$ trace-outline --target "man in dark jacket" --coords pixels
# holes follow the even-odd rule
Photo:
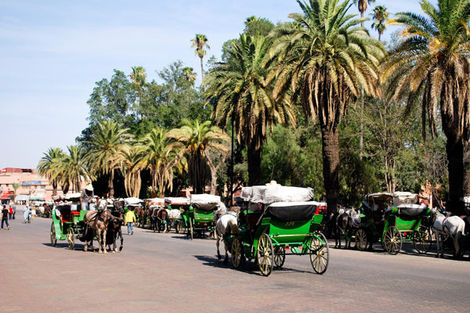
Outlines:
[[[6,225],[8,230],[10,230],[10,227],[8,221],[8,215],[9,213],[7,208],[5,207],[7,206],[2,206],[2,217],[1,226],[1,230],[3,230],[4,226],[4,222]]]

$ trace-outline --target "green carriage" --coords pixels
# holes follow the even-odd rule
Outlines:
[[[363,202],[364,218],[360,228],[356,234],[356,244],[359,250],[365,250],[367,246],[371,247],[374,242],[380,241],[385,250],[390,254],[394,255],[399,253],[404,242],[411,242],[418,253],[426,253],[430,249],[432,241],[431,236],[430,222],[432,217],[431,211],[425,204],[418,204],[418,195],[407,192],[396,192],[394,193],[381,193],[371,194],[367,196],[367,201]]]
[[[188,237],[193,239],[195,235],[202,237],[208,232],[210,233],[214,233],[214,228],[215,224],[214,219],[214,212],[222,206],[226,207],[221,201],[220,196],[207,194],[192,194],[190,197],[190,203],[181,214],[184,221],[184,225],[187,230]]]
[[[67,203],[65,204],[61,204],[55,207],[52,211],[52,220],[50,234],[51,246],[56,246],[58,240],[66,240],[69,248],[73,250],[76,238],[81,238],[85,229],[84,219],[85,215],[88,211],[86,210],[81,210],[81,204]]]
[[[274,267],[281,268],[284,264],[286,255],[309,255],[311,264],[316,273],[322,274],[327,270],[329,259],[329,253],[328,242],[321,231],[323,218],[321,208],[325,204],[313,201],[304,201],[314,198],[311,188],[277,186],[263,186],[243,187],[241,198],[245,201],[241,206],[241,211],[239,215],[239,234],[232,234],[224,237],[231,249],[232,259],[232,266],[237,269],[247,259],[256,261],[263,276],[270,275]]]

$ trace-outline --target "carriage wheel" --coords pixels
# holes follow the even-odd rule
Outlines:
[[[356,246],[358,250],[363,251],[367,249],[367,243],[368,245],[367,238],[367,234],[365,230],[363,229],[358,229],[356,232],[355,240],[356,242]]]
[[[274,264],[277,268],[281,268],[283,265],[285,261],[285,247],[283,246],[275,246],[274,251]]]
[[[177,220],[175,229],[176,233],[183,233],[184,231],[184,222],[182,221],[178,221]]]
[[[51,242],[51,246],[55,247],[57,242],[55,227],[54,223],[52,222],[51,226],[50,237]]]
[[[329,259],[329,249],[327,240],[325,236],[321,233],[317,233],[312,239],[310,246],[310,260],[312,267],[316,273],[321,274],[325,273],[328,267]]]
[[[402,237],[397,227],[393,226],[389,226],[386,231],[384,239],[384,245],[385,249],[389,254],[394,255],[398,254],[402,247]]]
[[[74,241],[75,237],[74,232],[72,227],[70,227],[67,233],[66,239],[68,244],[68,248],[71,250],[75,249],[74,248]]]
[[[242,244],[239,238],[235,237],[233,240],[231,248],[231,259],[232,267],[236,269],[240,267],[240,265],[244,263],[244,253]]]
[[[419,230],[414,232],[413,235],[413,244],[415,248],[419,254],[425,254],[430,250],[432,243],[432,237],[430,228],[422,228]]]
[[[258,242],[257,253],[257,262],[262,275],[266,276],[270,275],[273,269],[274,261],[274,251],[271,238],[264,232],[260,237]]]

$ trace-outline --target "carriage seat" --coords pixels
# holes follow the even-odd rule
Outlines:
[[[426,205],[422,204],[402,204],[397,206],[399,216],[400,215],[402,215],[412,217],[418,216],[424,214],[428,209]]]
[[[192,203],[193,208],[205,212],[211,212],[217,210],[218,206],[218,203]]]
[[[305,221],[311,219],[315,213],[317,208],[317,203],[312,201],[308,202],[277,202],[270,205],[267,209],[267,214],[279,220],[284,222],[301,221]]]

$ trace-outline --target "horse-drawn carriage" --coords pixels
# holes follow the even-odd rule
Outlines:
[[[232,267],[237,268],[243,264],[246,258],[256,260],[262,275],[269,276],[275,266],[281,268],[284,264],[286,255],[309,255],[311,264],[316,273],[322,274],[327,270],[329,259],[329,250],[327,240],[321,231],[323,216],[320,212],[323,204],[314,201],[310,201],[313,197],[313,192],[311,188],[290,187],[276,185],[272,186],[260,186],[246,187],[242,189],[239,218],[239,234],[225,235],[226,246],[231,247],[232,261]]]
[[[215,224],[214,221],[214,212],[223,206],[225,209],[225,205],[221,201],[220,196],[207,194],[191,194],[190,199],[189,206],[187,206],[181,215],[184,222],[184,226],[187,230],[188,235],[192,240],[195,234],[203,237],[206,232],[213,232]]]
[[[189,198],[185,197],[166,197],[164,200],[164,204],[166,209],[168,213],[168,229],[175,229],[175,233],[184,233],[186,229],[185,225],[185,221],[183,217],[182,213],[189,209],[189,202],[190,204]]]
[[[52,211],[52,220],[50,234],[51,245],[56,246],[58,240],[67,240],[68,248],[73,250],[76,238],[84,242],[84,251],[88,248],[87,243],[92,242],[94,238],[98,239],[100,253],[103,249],[106,254],[106,245],[113,245],[112,251],[117,251],[116,241],[120,240],[119,252],[123,247],[123,239],[121,229],[122,223],[121,212],[116,210],[111,201],[103,200],[98,209],[98,211],[82,210],[80,201],[76,201],[80,196],[74,198],[66,197],[66,199],[73,201],[60,202]],[[100,228],[98,231],[96,227]]]
[[[85,228],[84,220],[87,210],[81,210],[80,204],[69,202],[71,203],[61,204],[55,207],[52,211],[52,220],[50,234],[51,245],[55,247],[58,240],[66,240],[70,250],[74,248],[75,238],[80,238],[83,236]]]
[[[430,248],[432,242],[430,224],[432,212],[425,204],[418,204],[418,195],[407,192],[396,192],[394,193],[377,193],[367,195],[362,207],[364,215],[359,229],[356,234],[356,245],[359,250],[364,250],[369,246],[370,249],[373,243],[380,240],[385,250],[390,254],[396,254],[400,252],[403,242],[412,242],[418,253],[426,253]]]

